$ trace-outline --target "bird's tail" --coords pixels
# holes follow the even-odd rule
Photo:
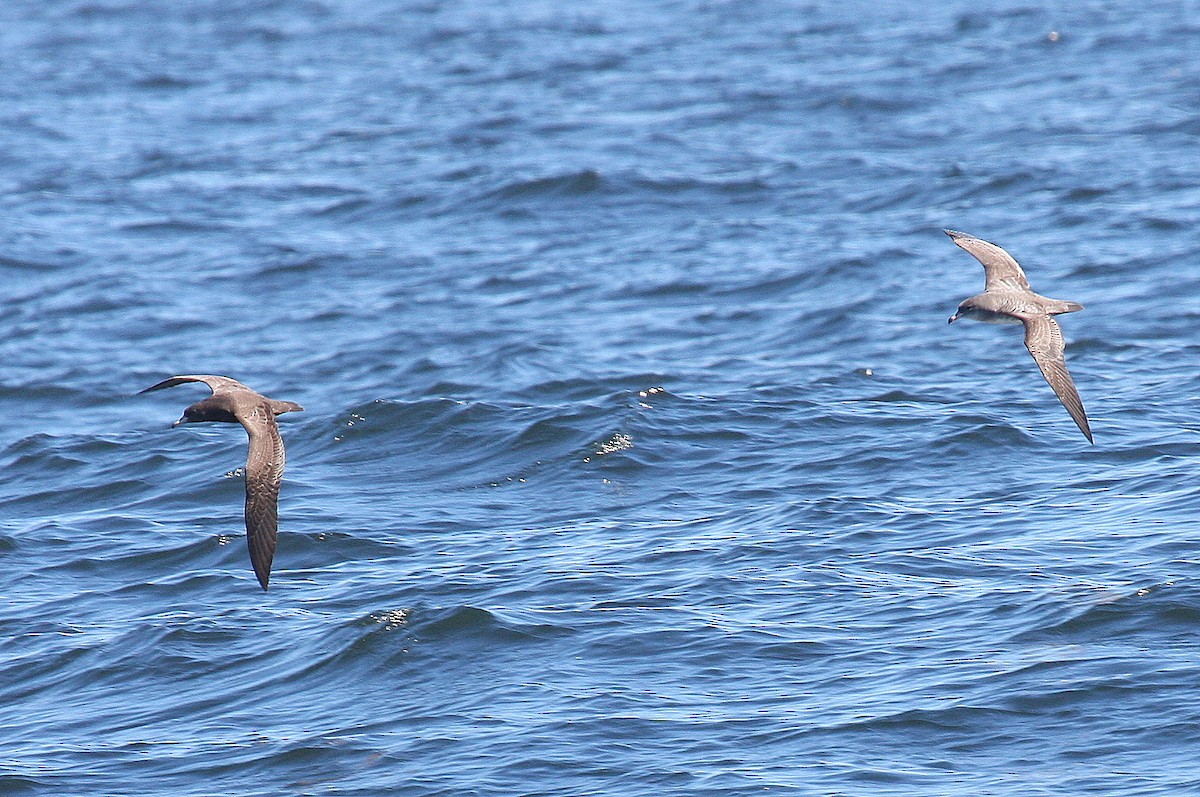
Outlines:
[[[290,401],[270,400],[271,407],[274,414],[277,415],[289,412],[294,412],[303,411],[303,408],[298,404]]]
[[[1083,305],[1075,302],[1067,301],[1057,301],[1054,307],[1049,312],[1052,314],[1061,314],[1075,312],[1084,309]]]

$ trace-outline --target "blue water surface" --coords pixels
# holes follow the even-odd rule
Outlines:
[[[1200,438],[1200,10],[1195,3],[791,3],[774,0],[561,3],[497,2],[14,0],[0,14],[0,706],[0,795],[526,795],[542,797],[677,795],[1178,795],[1200,792],[1200,562],[1196,551]],[[264,595],[249,568],[242,522],[244,432],[237,426],[168,427],[202,386],[136,396],[137,390],[177,373],[223,373],[306,409],[279,420],[289,450],[272,587]],[[1086,305],[1062,320],[1070,363],[1097,440],[1089,446],[1038,373],[1017,328],[945,323],[959,301],[982,288],[982,268],[939,231],[949,226],[1005,245],[1040,292]]]

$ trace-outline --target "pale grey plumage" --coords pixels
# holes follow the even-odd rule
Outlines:
[[[985,272],[985,291],[962,302],[950,323],[962,317],[989,323],[1022,323],[1025,328],[1025,344],[1046,380],[1079,428],[1090,442],[1094,441],[1082,402],[1066,365],[1065,344],[1060,327],[1052,316],[1084,309],[1079,303],[1048,298],[1032,291],[1021,267],[1005,250],[994,244],[957,231],[945,230],[955,244],[972,255],[983,265]]]
[[[191,382],[204,382],[212,391],[212,396],[185,409],[183,416],[174,424],[209,421],[239,423],[246,429],[249,441],[245,473],[246,500],[244,513],[250,559],[257,578],[263,589],[267,589],[277,537],[278,498],[285,462],[285,449],[274,417],[285,412],[302,411],[300,405],[291,402],[268,399],[241,383],[228,377],[211,375],[183,375],[169,378],[142,391],[143,393]]]

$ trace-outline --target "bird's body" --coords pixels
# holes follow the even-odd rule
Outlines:
[[[1025,344],[1043,375],[1089,442],[1094,441],[1083,405],[1066,365],[1064,340],[1059,325],[1052,316],[1083,310],[1082,304],[1049,298],[1033,292],[1023,271],[1017,262],[999,246],[967,234],[951,230],[945,230],[955,244],[975,257],[985,268],[985,291],[963,301],[950,321],[966,318],[986,323],[1023,324],[1025,328]]]
[[[274,417],[280,414],[304,409],[296,403],[269,399],[237,381],[227,377],[210,375],[173,376],[140,392],[148,392],[190,382],[203,382],[213,391],[213,395],[186,408],[182,416],[174,425],[199,422],[240,423],[246,430],[249,440],[245,474],[246,495],[245,506],[245,520],[248,546],[252,565],[260,585],[267,590],[278,530],[278,497],[285,461],[285,449]]]

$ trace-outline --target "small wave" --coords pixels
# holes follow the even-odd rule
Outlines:
[[[460,643],[467,640],[506,642],[524,642],[559,636],[570,631],[563,626],[541,622],[524,623],[505,618],[490,610],[466,605],[442,609],[411,608],[378,612],[356,621],[355,625],[366,630],[367,635],[383,632],[402,631],[424,644]]]
[[[6,795],[20,795],[24,794],[39,795],[55,791],[48,779],[40,779],[12,774],[0,775],[0,792]],[[10,762],[10,766],[16,762]]]
[[[319,217],[338,217],[357,213],[366,208],[370,208],[373,204],[371,200],[364,198],[349,198],[335,201],[319,209],[313,211],[313,215]]]
[[[959,199],[978,198],[990,198],[994,196],[1009,193],[1015,189],[1023,189],[1040,183],[1045,180],[1045,176],[1036,174],[1030,171],[1020,170],[1011,173],[991,176],[960,193]]]
[[[1200,599],[1193,588],[1183,585],[1166,584],[1140,588],[1087,606],[1067,619],[1026,631],[1017,637],[1020,641],[1043,641],[1050,640],[1060,643],[1072,641],[1089,642],[1099,637],[1110,639],[1144,636],[1152,629],[1155,637],[1170,632],[1193,636],[1200,627]]]
[[[1160,231],[1174,231],[1187,229],[1191,229],[1194,223],[1192,219],[1184,217],[1182,213],[1180,218],[1168,218],[1161,216],[1156,216],[1144,215],[1139,217],[1140,224],[1145,229]],[[1197,131],[1197,135],[1200,135],[1200,131]]]
[[[900,389],[893,389],[883,393],[854,400],[864,402],[897,403],[934,404],[948,404],[953,402],[949,399],[934,395],[923,395],[911,393]]]
[[[201,221],[193,219],[174,219],[163,219],[124,223],[118,227],[125,232],[146,233],[158,233],[169,232],[173,233],[202,232],[225,232],[235,229],[234,225],[208,221]]]
[[[711,292],[711,285],[684,277],[679,277],[647,285],[623,285],[616,293],[623,296],[633,296],[641,298],[670,300],[669,299],[701,295]]]
[[[633,186],[653,192],[668,195],[698,192],[708,192],[734,194],[754,193],[772,189],[770,181],[760,176],[731,176],[723,178],[700,178],[687,176],[665,177],[654,177],[640,174],[631,181]]]
[[[1107,196],[1117,190],[1116,188],[1106,187],[1093,187],[1081,186],[1072,188],[1063,196],[1063,201],[1071,203],[1077,202],[1082,203]]]
[[[200,81],[168,74],[158,74],[140,78],[134,81],[134,86],[140,89],[153,90],[177,90],[191,88],[196,86],[203,85]]]
[[[568,196],[580,196],[600,191],[605,182],[600,173],[592,168],[580,171],[543,177],[514,181],[488,193],[485,197],[503,199],[517,199]]]
[[[313,148],[318,149],[338,142],[367,143],[384,139],[401,138],[414,134],[417,129],[407,126],[382,125],[375,127],[366,126],[353,128],[339,128],[326,132]]]
[[[844,90],[838,93],[832,93],[816,98],[812,103],[812,107],[819,110],[828,109],[838,109],[852,112],[879,113],[898,113],[918,106],[918,97],[905,98],[899,93],[888,95],[875,95],[848,90]]]
[[[0,268],[4,268],[24,270],[39,273],[53,271],[63,267],[63,265],[45,261],[37,261],[20,259],[12,257],[0,255]]]
[[[670,393],[658,387],[645,387],[649,385],[657,385],[671,380],[670,376],[660,373],[631,373],[603,379],[587,378],[554,379],[536,382],[521,392],[520,396],[530,401],[538,400],[559,403],[594,402],[603,400],[616,401],[631,395],[641,395],[645,398],[658,396],[669,397]]]
[[[337,256],[318,255],[297,259],[293,259],[277,262],[264,263],[257,272],[260,276],[269,277],[279,276],[292,277],[297,277],[308,274],[316,274],[326,270],[338,268],[343,259]],[[331,315],[336,315],[326,310]]]
[[[970,456],[980,445],[1025,447],[1037,442],[1036,438],[1022,429],[992,417],[966,412],[955,412],[947,422],[955,428],[940,435],[932,444],[932,448]]]
[[[820,731],[896,731],[913,732],[923,729],[939,732],[958,732],[974,727],[984,718],[1012,715],[1017,712],[1008,709],[973,706],[952,705],[942,708],[910,708],[860,719],[851,719],[835,724],[823,726]]]
[[[546,475],[561,472],[567,464],[593,453],[589,446],[611,426],[613,413],[627,409],[628,404],[610,407],[599,404],[565,407],[561,405],[510,406],[443,399],[428,399],[408,402],[378,401],[352,409],[340,422],[335,440],[342,445],[336,459],[369,464],[380,469],[380,477],[398,467],[407,467],[408,479],[458,489],[526,482],[536,474]],[[419,467],[405,466],[404,462],[419,463]]]

